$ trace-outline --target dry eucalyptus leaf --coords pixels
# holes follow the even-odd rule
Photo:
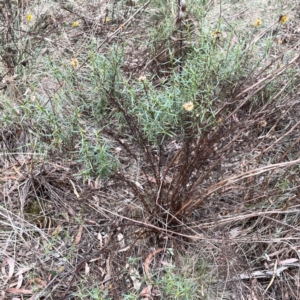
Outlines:
[[[90,268],[87,262],[85,265],[85,275],[88,275],[90,272]]]
[[[133,283],[133,286],[136,291],[138,291],[141,287],[142,282],[141,281],[139,278],[140,276],[138,271],[134,268],[130,268],[129,271],[130,276]]]
[[[28,290],[23,288],[24,289],[11,288],[7,288],[9,289],[5,290],[5,292],[15,294],[21,294],[28,295],[33,293],[33,291],[32,290]]]
[[[80,225],[77,235],[74,242],[74,245],[76,245],[80,242],[82,234],[83,228],[83,227],[84,226]]]
[[[280,265],[292,264],[298,261],[298,259],[294,258],[290,258],[292,259],[287,259],[279,262],[279,266]]]
[[[20,289],[18,288],[21,288],[23,280],[23,278],[24,278],[22,274],[21,273],[18,277],[18,281],[16,287],[16,288]]]
[[[15,265],[15,260],[9,257],[7,259],[7,264],[9,265],[9,269],[8,278],[9,279],[13,276]]]
[[[144,266],[145,273],[149,280],[151,277],[149,271],[149,265],[151,262],[155,254],[159,253],[165,250],[164,248],[159,248],[159,249],[152,251],[147,257],[145,261]]]
[[[12,277],[14,272],[15,262],[12,258],[8,257],[3,262],[1,266],[1,271],[4,276],[5,277],[4,282],[6,282]],[[8,275],[6,272],[6,267],[8,264]]]
[[[26,267],[22,268],[19,268],[17,273],[14,275],[18,276],[22,274],[27,272],[28,271],[32,269],[32,267]]]

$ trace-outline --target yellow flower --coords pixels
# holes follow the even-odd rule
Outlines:
[[[109,18],[107,15],[105,18],[105,23],[108,23],[110,19]]]
[[[27,16],[27,20],[29,23],[32,19],[32,16],[33,15],[29,14]]]
[[[190,102],[187,102],[182,105],[185,110],[188,111],[192,111],[194,108],[194,103],[192,101],[188,101]]]
[[[279,18],[279,23],[283,24],[287,22],[288,18],[289,17],[285,14],[286,15],[281,15]]]
[[[72,26],[75,27],[77,27],[79,23],[77,22],[79,21],[74,21],[76,22],[73,22]]]
[[[261,19],[257,18],[256,18],[254,22],[254,26],[257,27],[261,26],[262,23]]]
[[[64,267],[62,266],[58,268],[58,272],[61,273],[64,269]]]
[[[78,64],[79,64],[77,59],[76,58],[72,58],[71,60],[71,64],[75,70],[78,66]]]

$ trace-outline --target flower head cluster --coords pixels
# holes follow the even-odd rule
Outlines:
[[[254,27],[258,27],[262,25],[262,23],[261,19],[257,18],[256,18],[254,22]]]
[[[72,26],[75,27],[76,27],[80,24],[78,23],[80,22],[77,21],[73,22]]]
[[[71,64],[75,70],[77,68],[79,63],[77,59],[76,58],[72,58],[71,60]]]
[[[187,102],[182,105],[185,110],[188,111],[192,111],[194,108],[194,103],[192,101],[188,101],[190,102]]]
[[[288,21],[288,17],[285,13],[283,16],[282,14],[279,18],[279,23],[282,24],[286,23]]]
[[[218,30],[216,31],[211,32],[211,36],[217,40],[221,40],[220,39],[222,36],[222,32]]]
[[[146,81],[146,77],[142,75],[142,77],[141,75],[138,79],[139,82],[143,82]]]
[[[34,17],[30,14],[27,15],[27,20],[28,22],[32,21],[32,17]]]

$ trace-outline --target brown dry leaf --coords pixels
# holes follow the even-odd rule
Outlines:
[[[151,278],[150,276],[149,269],[149,265],[154,255],[163,251],[165,249],[161,248],[156,250],[155,250],[150,253],[147,257],[145,261],[144,266],[146,276],[150,279]]]
[[[81,224],[80,226],[74,242],[73,245],[76,245],[80,242],[83,230],[83,226]]]
[[[34,279],[35,283],[36,283],[40,285],[44,288],[46,288],[47,285],[45,281],[44,281],[39,278],[36,278]]]
[[[152,285],[148,285],[148,286],[144,288],[141,292],[139,296],[141,297],[145,297],[147,299],[151,299],[151,295]]]
[[[51,235],[53,236],[61,232],[62,230],[62,226],[59,224],[52,233]]]
[[[154,288],[153,286],[152,292],[152,296],[156,298],[161,297],[161,293],[158,287],[156,285]]]
[[[24,288],[28,288],[26,287],[34,283],[34,280],[30,279],[26,282],[26,283],[24,287]]]
[[[24,289],[11,288],[7,288],[9,289],[5,290],[5,292],[15,294],[23,294],[28,295],[33,293],[33,291],[32,290],[28,290],[23,288]]]

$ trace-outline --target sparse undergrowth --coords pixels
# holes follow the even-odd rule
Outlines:
[[[0,299],[10,299],[15,296],[33,299],[298,299],[299,255],[298,247],[299,201],[299,39],[300,31],[299,4],[295,1],[217,1],[195,0],[163,1],[159,0],[139,1],[123,0],[102,2],[59,1],[0,1],[1,62],[0,111],[1,133],[0,210],[2,281]]]

